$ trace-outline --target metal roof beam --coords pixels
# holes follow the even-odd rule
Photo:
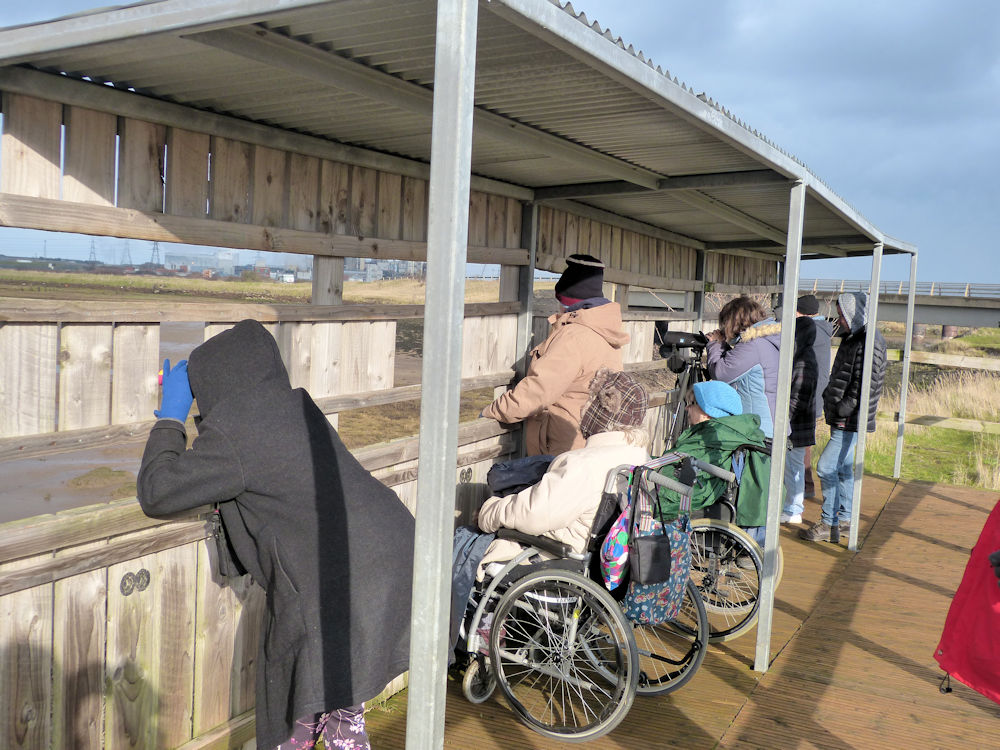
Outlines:
[[[771,169],[687,175],[663,178],[657,187],[658,191],[703,189],[752,186],[774,184],[789,184],[793,181]]]
[[[553,199],[545,201],[545,205],[577,215],[658,239],[695,249],[704,249],[704,243],[700,240],[665,229],[661,227],[617,214],[589,205],[568,200]]]
[[[296,74],[325,85],[348,91],[378,101],[431,118],[433,92],[417,84],[408,82],[341,56],[259,27],[243,27],[196,33],[183,37],[224,51]],[[656,187],[663,176],[619,159],[477,107],[474,112],[474,128],[477,133],[525,148],[534,148],[544,154],[578,165],[582,164],[613,177],[651,189]]]
[[[827,259],[833,257],[848,257],[848,251],[837,247],[819,246],[811,248],[810,254],[803,253],[803,259],[815,260],[816,259]]]
[[[170,32],[182,29],[206,28],[258,21],[292,9],[325,4],[328,0],[238,0],[164,0],[160,2],[139,2],[126,6],[101,8],[41,22],[0,29],[0,62],[5,65],[17,64],[37,55],[90,45]]]
[[[787,237],[785,232],[699,191],[680,191],[675,196],[678,200],[728,222],[748,230],[760,236],[773,240],[783,246]]]
[[[536,201],[544,201],[560,199],[571,199],[600,196],[626,195],[641,192],[653,192],[649,189],[626,181],[609,181],[604,182],[561,185],[534,189],[534,196]]]
[[[846,245],[871,245],[871,240],[863,235],[851,235],[849,236],[814,237],[803,238],[803,247],[822,247]],[[766,240],[751,240],[749,241],[728,241],[706,242],[704,247],[709,250],[720,250],[740,248],[745,249],[755,249],[784,248],[784,243],[780,243]]]
[[[759,250],[743,249],[736,248],[730,249],[705,250],[708,252],[715,254],[749,258],[768,261],[780,262],[784,260],[785,255],[783,247],[777,252],[770,252]]]
[[[571,199],[598,196],[625,195],[640,192],[656,193],[677,190],[690,190],[775,184],[786,184],[790,182],[788,178],[772,170],[754,170],[747,171],[685,175],[660,179],[655,189],[650,190],[634,183],[623,181],[614,181],[560,185],[535,189],[536,200],[560,199],[565,198]]]

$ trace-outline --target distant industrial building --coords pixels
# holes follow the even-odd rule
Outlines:
[[[201,274],[207,271],[213,275],[232,276],[235,270],[237,253],[233,250],[222,250],[212,254],[187,254],[167,252],[164,259],[164,267],[169,270],[197,274]]]

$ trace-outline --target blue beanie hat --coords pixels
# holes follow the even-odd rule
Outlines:
[[[724,382],[713,380],[695,383],[693,387],[693,391],[696,401],[701,409],[710,417],[715,418],[743,414],[742,400],[736,390]]]

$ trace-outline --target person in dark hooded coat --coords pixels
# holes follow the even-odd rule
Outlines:
[[[884,384],[887,361],[886,343],[878,330],[874,330],[868,414],[859,414],[867,333],[868,317],[869,294],[862,292],[847,292],[839,295],[837,300],[838,322],[841,340],[831,371],[829,382],[823,393],[825,418],[830,428],[830,439],[817,462],[816,471],[821,481],[823,502],[820,521],[799,532],[800,537],[810,541],[825,542],[838,537],[830,532],[836,526],[840,535],[849,533],[852,513],[856,446],[858,430],[875,431],[877,408]]]
[[[818,378],[818,372],[814,345],[818,328],[811,317],[797,312],[795,322],[794,347],[788,414],[790,429],[784,473],[785,497],[780,523],[798,524],[802,522],[805,480],[805,459],[807,448],[815,444],[815,391]]]
[[[187,365],[180,363],[171,371],[165,362],[162,403],[145,448],[137,484],[138,501],[146,514],[157,518],[217,502],[235,559],[267,593],[256,683],[257,747],[312,746],[301,742],[324,735],[328,748],[336,738],[353,738],[355,747],[367,747],[362,705],[408,668],[414,518],[393,492],[374,478],[350,453],[305,389],[292,389],[274,338],[257,321],[245,320],[196,347]],[[188,450],[184,425],[194,396],[200,412],[197,437]]]

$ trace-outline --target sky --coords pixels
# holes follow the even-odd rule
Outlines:
[[[918,281],[1000,283],[1000,16],[1000,3],[993,0],[722,0],[574,0],[573,8],[595,20],[695,91],[703,92],[799,161],[885,234],[918,246]],[[35,0],[29,3],[0,2],[0,26],[38,21],[110,3],[93,0]],[[803,262],[801,277],[862,279],[871,276],[870,258]],[[65,239],[48,233],[45,242],[36,234],[33,254],[69,257],[64,250],[77,243],[76,258],[90,255],[90,239]],[[909,256],[886,256],[881,273],[885,281],[909,278]],[[99,260],[118,262],[124,251],[124,241],[97,239],[96,254]],[[133,262],[148,261],[152,243],[132,241],[128,247]]]

